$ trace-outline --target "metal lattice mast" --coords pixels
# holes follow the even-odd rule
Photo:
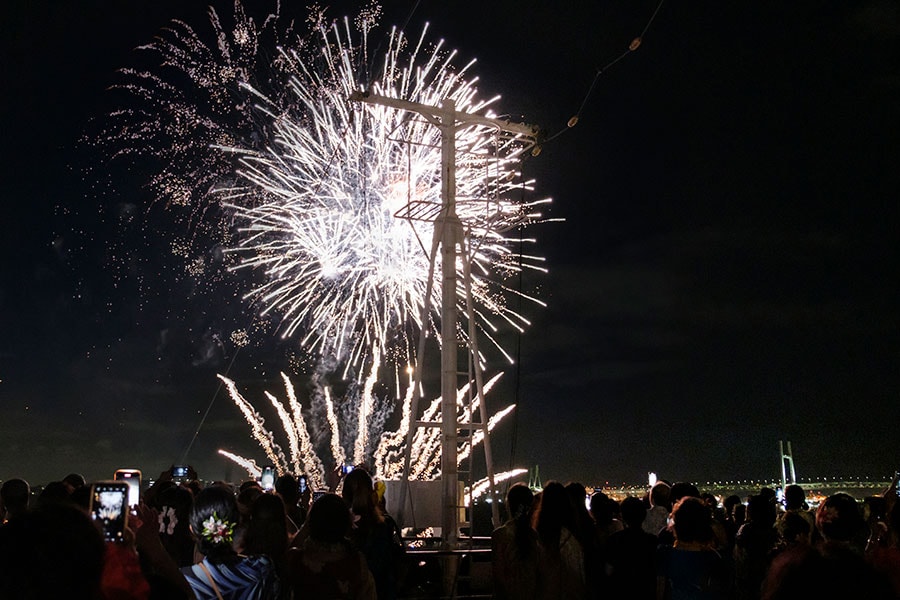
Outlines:
[[[457,306],[457,278],[456,261],[458,252],[463,259],[468,318],[470,324],[469,341],[480,407],[486,467],[491,493],[495,492],[495,484],[489,437],[487,412],[484,400],[483,379],[477,350],[465,234],[456,211],[456,133],[460,128],[480,125],[532,139],[537,138],[537,127],[457,111],[453,99],[445,99],[439,107],[355,91],[349,99],[417,113],[441,131],[441,198],[440,211],[434,218],[434,235],[430,256],[431,264],[425,310],[429,311],[429,300],[434,272],[434,264],[439,244],[442,258],[441,273],[442,288],[441,325],[441,417],[442,537],[446,546],[452,548],[457,545],[459,526],[458,431],[456,394],[458,373],[457,338],[458,313]],[[401,484],[400,511],[406,511],[412,442],[416,427],[436,425],[417,421],[424,336],[420,340],[410,422],[407,437],[403,480]],[[492,502],[492,515],[495,526],[499,524],[499,506]]]

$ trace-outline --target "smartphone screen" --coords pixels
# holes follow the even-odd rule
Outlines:
[[[260,480],[260,484],[263,489],[268,491],[274,488],[274,478],[275,480],[274,466],[268,465],[263,467],[263,468]]]
[[[326,492],[322,491],[314,491],[312,495],[313,499],[313,503],[314,502],[326,494]]]
[[[100,524],[105,540],[109,542],[123,542],[124,531],[127,524],[128,514],[128,499],[129,489],[128,484],[121,482],[99,482],[92,485],[90,514],[93,520]]]
[[[125,482],[128,486],[128,506],[133,507],[138,505],[140,501],[141,471],[136,469],[120,469],[115,472],[115,480]]]
[[[174,466],[172,472],[173,478],[184,478],[188,476],[188,466]]]
[[[304,476],[300,476],[298,482],[298,490],[300,494],[305,494],[308,488],[307,478]]]

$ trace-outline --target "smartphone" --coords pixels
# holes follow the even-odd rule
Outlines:
[[[100,524],[105,540],[109,542],[122,542],[124,538],[124,532],[127,525],[129,512],[128,508],[129,484],[123,481],[112,481],[110,482],[99,482],[92,485],[91,495],[90,512],[92,519]]]
[[[272,490],[274,486],[275,473],[274,466],[270,465],[267,465],[263,467],[260,479],[260,484],[263,489],[267,491]]]
[[[140,501],[141,471],[136,469],[120,469],[115,472],[114,480],[121,481],[128,485],[128,507],[136,507]]]
[[[173,479],[182,479],[188,477],[188,466],[181,465],[172,467],[172,475]]]
[[[354,468],[354,466],[352,465],[342,465],[341,469],[343,474],[345,475],[350,473]]]
[[[313,502],[314,502],[326,494],[328,492],[322,491],[314,491],[312,495],[312,498]]]
[[[298,479],[298,490],[300,494],[306,493],[308,489],[308,484],[307,479],[305,475],[300,475]]]

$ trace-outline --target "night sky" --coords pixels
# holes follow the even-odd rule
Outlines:
[[[820,3],[686,3],[666,0],[638,48],[600,76],[576,124],[522,166],[538,182],[535,197],[552,196],[551,217],[566,220],[529,229],[548,261],[549,274],[522,282],[548,302],[547,309],[524,308],[534,324],[522,337],[506,336],[506,346],[521,357],[513,368],[494,355],[490,368],[507,372],[490,402],[495,409],[514,401],[520,408],[496,432],[494,447],[498,468],[539,466],[543,479],[641,483],[652,470],[667,479],[699,481],[778,477],[778,440],[791,440],[799,477],[887,478],[900,467],[896,450],[900,420],[900,195],[900,6],[890,0]],[[2,222],[0,236],[0,479],[19,476],[40,484],[79,470],[89,478],[109,478],[118,467],[139,467],[152,476],[181,458],[210,402],[213,407],[186,460],[207,478],[242,476],[214,451],[221,447],[264,460],[238,411],[217,388],[216,373],[227,372],[260,405],[263,389],[281,394],[279,374],[297,345],[271,336],[238,351],[226,341],[230,332],[251,320],[226,281],[199,292],[179,277],[166,243],[177,233],[163,211],[153,208],[142,169],[107,164],[99,153],[78,141],[118,102],[108,89],[118,69],[136,64],[135,51],[174,17],[206,32],[205,2],[178,0],[10,0],[0,21]],[[555,134],[577,112],[598,70],[621,54],[657,8],[656,1],[536,2],[420,1],[406,29],[417,34],[424,21],[465,59],[476,57],[481,96],[502,95],[496,108]],[[416,2],[389,2],[382,25],[403,24]],[[281,11],[303,22],[302,2]],[[356,5],[341,2],[328,13],[337,18]],[[271,2],[252,2],[250,13],[264,15]],[[222,15],[230,15],[230,2],[215,3]]]

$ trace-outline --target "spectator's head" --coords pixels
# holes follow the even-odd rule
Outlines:
[[[69,473],[62,481],[66,486],[70,495],[76,490],[80,488],[85,487],[86,483],[84,478],[82,475],[75,473]]]
[[[818,508],[816,514],[816,527],[826,541],[841,542],[848,542],[854,539],[865,525],[859,510],[858,504],[854,498],[845,493],[840,492],[828,497]]]
[[[36,500],[36,504],[41,505],[49,503],[71,502],[69,490],[67,486],[61,481],[55,481],[47,484],[41,491]]]
[[[572,502],[575,509],[579,511],[586,511],[587,509],[586,503],[587,499],[587,495],[585,486],[578,482],[571,482],[566,484],[565,488]]]
[[[216,486],[210,486],[200,491],[195,498],[191,511],[190,520],[191,529],[198,543],[198,550],[213,562],[218,562],[233,555],[234,551],[232,545],[234,537],[234,531],[238,524],[239,514],[234,495],[227,488]]]
[[[281,556],[287,550],[287,523],[285,506],[280,496],[272,494],[262,494],[252,503],[250,517],[244,536],[243,551],[249,554],[265,554],[273,558]]]
[[[667,510],[671,510],[670,498],[671,488],[667,483],[659,481],[650,489],[649,500],[651,507],[661,506]]]
[[[372,478],[364,468],[355,468],[346,475],[343,482],[342,497],[346,504],[356,516],[360,516],[363,520],[376,519],[380,512],[377,507],[377,499]]]
[[[574,522],[574,511],[564,486],[560,482],[552,481],[545,485],[540,495],[533,517],[533,524],[539,535],[547,547],[554,549],[558,548],[558,543],[563,526],[571,530]]]
[[[193,501],[193,495],[189,489],[177,485],[168,487],[158,495],[157,501],[160,506],[161,533],[165,535],[179,535],[187,532]]]
[[[742,503],[741,498],[737,495],[730,495],[724,499],[723,504],[723,508],[727,519],[728,518],[733,518],[733,511],[735,506]]]
[[[763,497],[774,504],[777,498],[777,494],[776,490],[770,487],[762,487],[760,490],[758,495]]]
[[[747,507],[747,520],[758,526],[767,527],[774,526],[777,518],[777,513],[774,504],[770,501],[768,497],[761,495],[755,495],[749,499]]]
[[[246,523],[249,520],[252,504],[261,496],[265,494],[261,487],[257,486],[249,486],[242,490],[241,490],[237,496],[237,503],[241,521],[242,523]]]
[[[507,495],[507,508],[510,518],[517,520],[521,518],[527,518],[530,516],[534,500],[534,495],[531,489],[523,483],[518,483],[509,488]]]
[[[795,544],[808,543],[810,539],[811,527],[808,521],[802,516],[795,512],[788,512],[783,515],[781,523],[782,535],[784,541],[790,544]]]
[[[606,526],[613,522],[615,515],[615,511],[613,505],[616,502],[612,500],[604,493],[599,491],[593,493],[590,499],[590,514],[598,525]]]
[[[296,505],[299,499],[299,485],[297,480],[292,474],[285,474],[277,478],[274,485],[276,493],[280,496],[285,506],[291,507]]]
[[[101,533],[85,512],[72,504],[49,503],[17,515],[0,529],[0,598],[20,598],[24,599],[55,598],[94,600],[100,597],[100,583],[105,548]]]
[[[742,501],[733,506],[732,514],[732,518],[736,526],[741,526],[746,520],[747,507]]]
[[[0,501],[6,513],[6,518],[10,518],[18,514],[24,513],[28,507],[31,491],[29,484],[24,480],[15,478],[5,481],[0,488]]]
[[[670,501],[673,507],[680,499],[686,497],[692,497],[699,498],[700,494],[699,489],[693,484],[685,482],[676,482],[671,486],[670,495]]]
[[[255,480],[246,480],[241,483],[239,487],[238,492],[243,492],[246,488],[254,487],[259,488],[262,492],[262,488],[259,482]]]
[[[799,484],[789,484],[784,489],[784,505],[786,510],[805,510],[809,508],[806,502],[806,497],[804,489]]]
[[[626,497],[621,503],[621,515],[625,525],[629,528],[640,528],[647,515],[647,511],[643,501],[635,497]]]
[[[713,538],[713,534],[711,522],[712,517],[709,507],[699,498],[692,496],[685,496],[673,508],[672,515],[674,526],[674,534],[677,542],[688,543],[694,542],[701,543],[710,542]]]
[[[310,536],[313,540],[324,543],[337,543],[345,538],[351,527],[352,518],[345,502],[342,498],[334,494],[329,493],[320,497],[313,503],[308,516],[308,523]]]

